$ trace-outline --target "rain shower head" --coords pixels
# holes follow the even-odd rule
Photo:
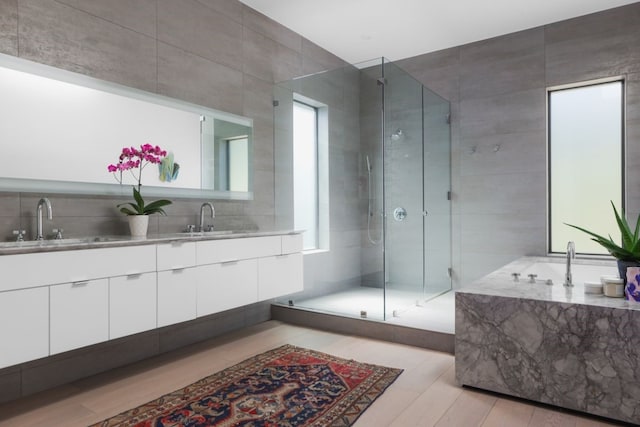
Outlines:
[[[403,137],[404,135],[403,130],[398,128],[397,130],[390,135],[390,139],[395,142],[400,141]]]

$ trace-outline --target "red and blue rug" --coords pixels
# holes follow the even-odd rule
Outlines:
[[[285,345],[276,349],[260,354],[172,393],[94,425],[102,426],[171,427],[197,427],[212,426],[237,427],[350,426],[385,390],[401,374],[402,370],[343,359],[319,352],[289,345]]]

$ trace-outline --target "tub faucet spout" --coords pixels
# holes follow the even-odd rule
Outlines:
[[[566,272],[564,286],[567,287],[573,287],[571,268],[571,260],[575,258],[575,244],[573,241],[569,241],[567,245],[566,260]]]

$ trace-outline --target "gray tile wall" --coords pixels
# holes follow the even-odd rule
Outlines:
[[[254,201],[215,201],[218,229],[271,229],[275,227],[272,93],[271,84],[308,72],[316,72],[341,66],[343,61],[274,21],[234,0],[145,0],[135,1],[117,0],[106,2],[91,0],[0,0],[0,52],[53,66],[252,118],[254,122]],[[11,230],[23,227],[32,235],[36,199],[44,195],[49,196],[53,203],[54,222],[45,226],[49,230],[60,225],[68,238],[91,234],[127,234],[127,228],[115,205],[124,201],[116,198],[63,196],[48,194],[6,193],[0,199],[0,240],[11,240]],[[168,217],[153,217],[150,233],[181,231],[186,225],[195,223],[202,200],[177,200],[167,209]]]
[[[628,212],[634,220],[640,211],[640,143],[640,48],[640,2],[631,5],[403,60],[397,63],[430,88],[452,102],[452,124],[453,252],[454,286],[460,287],[522,255],[546,255],[546,87],[612,76],[624,76],[627,82],[627,143],[626,160]]]
[[[234,0],[109,0],[0,0],[0,52],[140,89],[157,93],[252,118],[254,122],[254,201],[215,201],[218,229],[256,229],[269,230],[275,228],[274,127],[272,109],[272,84],[298,75],[341,67],[343,61],[274,21]],[[193,322],[107,343],[16,367],[0,370],[0,402],[12,399],[229,331],[267,320],[270,316],[269,303],[261,303]],[[46,195],[52,200],[54,220],[45,224],[45,232],[57,227],[65,228],[65,237],[129,233],[124,219],[115,207],[126,200],[109,197],[88,197],[50,194],[0,193],[0,240],[11,240],[11,230],[23,228],[31,235],[35,226],[34,212],[38,198]],[[149,233],[181,231],[188,224],[195,224],[203,200],[176,200],[167,210],[168,217],[153,216]]]

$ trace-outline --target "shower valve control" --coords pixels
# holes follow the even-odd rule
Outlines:
[[[402,221],[406,218],[407,214],[407,210],[401,207],[397,207],[399,208],[394,209],[393,214],[395,220],[398,221]]]

